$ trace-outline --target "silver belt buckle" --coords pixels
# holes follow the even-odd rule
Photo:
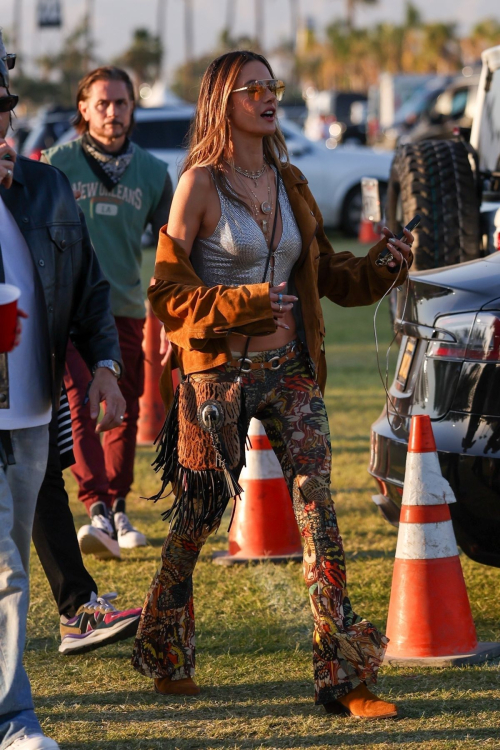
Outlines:
[[[237,361],[241,363],[240,369],[242,373],[247,373],[251,372],[253,361],[250,359],[246,357],[242,357]],[[251,365],[245,368],[244,365],[245,362],[247,362]]]
[[[274,356],[276,357],[273,357],[269,360],[268,361],[270,365],[270,369],[275,370],[276,370],[280,369],[281,365],[280,358],[279,356]],[[272,364],[276,361],[276,365]]]

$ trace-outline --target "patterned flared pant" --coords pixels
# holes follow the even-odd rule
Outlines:
[[[244,375],[243,388],[248,419],[255,417],[261,421],[282,468],[293,503],[294,512],[304,543],[303,569],[314,618],[313,659],[316,704],[328,703],[349,692],[361,682],[374,683],[388,641],[371,623],[355,614],[347,594],[345,558],[330,489],[331,451],[327,413],[318,385],[311,376],[306,356],[301,354],[287,362],[278,370],[255,370]],[[179,679],[195,675],[195,627],[192,576],[198,556],[208,536],[218,528],[224,507],[213,521],[195,533],[193,526],[178,534],[179,518],[174,521],[162,548],[161,565],[153,580],[145,602],[134,648],[132,663],[137,670],[149,677]],[[235,379],[235,370],[227,365],[197,376],[193,379],[220,378]],[[282,355],[289,346],[251,358],[255,361]]]

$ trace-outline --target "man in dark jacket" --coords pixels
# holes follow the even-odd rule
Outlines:
[[[10,354],[0,354],[0,653],[2,661],[0,687],[0,747],[18,750],[53,750],[59,745],[44,735],[34,712],[29,681],[22,664],[28,606],[29,553],[34,513],[38,494],[46,469],[49,440],[48,428],[53,408],[59,404],[68,337],[73,342],[93,374],[89,395],[91,415],[97,419],[101,400],[105,403],[106,412],[96,431],[103,432],[121,424],[125,406],[114,372],[121,368],[118,337],[109,305],[109,285],[103,277],[91,245],[85,223],[66,177],[56,169],[18,157],[5,141],[11,114],[18,100],[9,93],[9,69],[13,60],[6,57],[0,37],[0,282],[12,283],[21,290],[19,305],[29,315],[24,321],[19,345]]]

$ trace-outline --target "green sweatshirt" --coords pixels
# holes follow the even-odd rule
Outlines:
[[[84,155],[81,145],[81,138],[43,152],[43,160],[60,169],[68,177],[74,191],[82,192],[78,202],[85,216],[92,242],[103,272],[111,287],[111,308],[113,315],[140,319],[145,317],[144,295],[141,285],[140,271],[142,258],[141,237],[159,204],[163,194],[168,172],[167,164],[161,161],[136,145],[133,157],[118,185],[109,193],[91,169]]]

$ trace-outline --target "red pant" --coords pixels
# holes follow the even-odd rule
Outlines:
[[[126,409],[122,424],[111,431],[105,432],[102,441],[95,431],[96,422],[90,418],[90,406],[83,403],[91,375],[83,359],[72,344],[68,344],[65,376],[64,381],[67,389],[73,423],[75,463],[72,470],[79,486],[79,499],[84,502],[88,511],[94,502],[103,501],[109,509],[116,498],[126,497],[132,484],[136,442],[137,424],[139,413],[139,399],[143,392],[144,382],[144,354],[142,346],[144,320],[125,317],[115,317],[124,368],[124,374],[118,383],[126,402]]]

